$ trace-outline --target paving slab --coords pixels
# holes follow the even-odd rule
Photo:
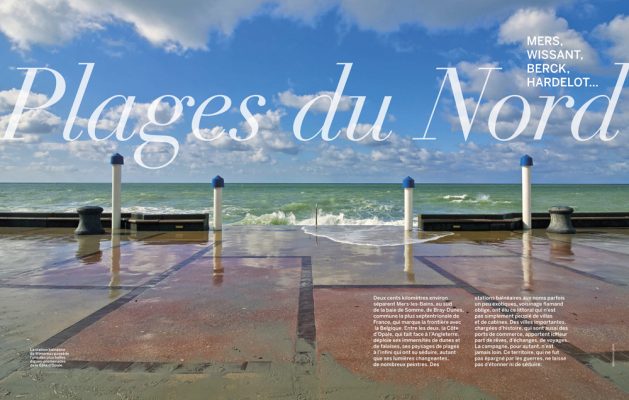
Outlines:
[[[301,258],[234,258],[222,260],[222,273],[214,272],[214,260],[202,257],[118,309],[110,313],[63,344],[74,360],[105,361],[145,361],[169,363],[210,361],[239,363],[258,360],[292,360],[294,356],[301,264]]]

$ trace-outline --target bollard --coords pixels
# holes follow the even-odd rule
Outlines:
[[[415,181],[409,176],[403,179],[404,197],[404,227],[405,231],[412,231],[413,227],[413,190],[415,186]]]
[[[101,222],[101,217],[103,210],[103,208],[96,206],[85,206],[77,209],[79,216],[79,224],[75,231],[75,235],[88,235],[101,234],[106,233],[102,227]]]
[[[574,209],[570,207],[566,206],[554,206],[549,209],[550,219],[550,223],[546,230],[547,232],[561,234],[572,234],[576,233],[576,231],[572,224],[571,219],[571,215],[574,211]]]
[[[118,153],[111,156],[112,174],[112,195],[111,228],[112,234],[120,232],[121,222],[121,169],[124,162],[124,157]]]
[[[528,230],[532,228],[531,207],[531,168],[533,165],[533,159],[529,155],[525,155],[520,158],[520,163],[522,171],[522,218],[523,230]]]
[[[216,232],[222,230],[222,189],[224,186],[224,179],[219,175],[218,175],[212,179],[212,185],[214,189],[213,210],[213,228]]]

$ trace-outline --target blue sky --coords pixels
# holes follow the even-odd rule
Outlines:
[[[124,180],[140,182],[205,182],[218,173],[233,182],[396,182],[410,174],[419,182],[518,182],[520,156],[528,152],[535,159],[535,183],[629,183],[629,96],[624,88],[609,130],[621,130],[615,140],[604,142],[597,138],[580,144],[569,133],[574,111],[557,106],[541,141],[532,140],[544,102],[539,95],[573,95],[577,107],[595,95],[610,95],[620,70],[613,62],[629,62],[629,7],[622,1],[511,1],[486,0],[481,2],[430,1],[280,0],[147,1],[7,0],[0,7],[0,135],[4,133],[25,75],[18,67],[49,67],[61,73],[68,84],[63,98],[49,108],[24,112],[16,135],[27,139],[19,142],[0,141],[0,181],[107,181],[110,175],[108,157],[116,151],[125,156]],[[85,132],[79,141],[64,142],[62,132],[83,72],[82,61],[96,64],[73,131],[85,130],[85,122],[102,101],[113,95],[136,96],[136,101],[125,131],[141,128],[150,102],[163,94],[194,97],[197,105],[212,95],[229,95],[233,109],[221,115],[203,119],[202,126],[208,135],[220,128],[247,130],[238,107],[243,98],[256,93],[265,97],[267,105],[250,107],[262,129],[254,139],[242,143],[226,138],[205,143],[191,135],[191,120],[196,107],[184,107],[183,116],[171,126],[152,132],[176,138],[181,145],[175,161],[162,169],[144,169],[133,160],[134,151],[142,142],[137,135],[129,141],[91,141]],[[293,135],[293,119],[306,100],[335,89],[342,70],[339,62],[354,63],[344,94],[348,96],[367,96],[358,131],[367,131],[375,121],[384,96],[393,96],[382,130],[394,132],[385,142],[337,140],[300,142]],[[568,65],[570,76],[589,76],[597,88],[526,88],[526,35],[557,35],[566,48],[582,50],[585,59]],[[479,67],[503,67],[491,76],[468,140],[464,140],[448,83],[437,108],[430,131],[437,141],[410,140],[423,135],[444,74],[437,67],[457,67],[469,112],[475,107],[485,75]],[[487,124],[490,111],[500,98],[515,94],[524,96],[531,103],[531,123],[517,139],[503,143],[489,136]],[[28,105],[42,105],[52,94],[54,82],[43,72],[37,77]],[[506,105],[499,117],[501,132],[512,132],[523,112],[517,102]],[[172,146],[149,144],[144,153],[148,165],[161,165],[172,156]],[[109,105],[97,124],[103,137],[119,122],[121,101]],[[606,104],[595,103],[582,122],[582,132],[593,132],[599,127]],[[355,101],[344,97],[331,125],[336,132],[348,124]],[[325,118],[325,105],[307,115],[304,130],[315,133]],[[157,113],[167,119],[174,108],[164,103]]]

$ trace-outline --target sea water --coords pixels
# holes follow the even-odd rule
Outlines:
[[[314,225],[315,206],[318,208],[318,224],[323,225],[403,225],[403,190],[400,184],[295,184],[227,183],[223,191],[224,224],[278,225]],[[414,191],[414,213],[494,213],[517,212],[521,210],[520,185],[496,184],[418,184]],[[41,212],[74,212],[78,206],[99,205],[109,212],[111,204],[110,184],[102,183],[0,183],[0,212],[36,211]],[[124,183],[122,190],[123,212],[166,213],[212,213],[212,189],[210,184],[188,183]],[[543,212],[553,205],[565,205],[573,207],[576,212],[629,211],[629,185],[533,185],[533,212]]]

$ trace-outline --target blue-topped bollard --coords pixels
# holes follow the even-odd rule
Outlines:
[[[214,200],[213,204],[214,208],[213,223],[213,228],[216,232],[222,230],[222,189],[224,186],[224,179],[219,175],[218,175],[212,179],[212,186],[214,190]]]
[[[112,234],[119,232],[121,225],[121,169],[124,162],[124,157],[118,153],[111,156],[112,174],[112,203],[111,222]]]
[[[522,171],[522,221],[524,230],[528,230],[532,228],[531,205],[531,168],[533,165],[533,159],[528,155],[523,155],[520,160],[520,164]]]
[[[103,211],[103,207],[93,206],[85,206],[77,209],[79,216],[79,224],[75,231],[75,235],[91,235],[102,234],[106,231],[102,228],[101,221],[101,216]]]
[[[404,227],[405,231],[412,231],[413,227],[413,190],[415,186],[415,180],[409,176],[405,177],[403,180],[402,185],[404,189]]]

